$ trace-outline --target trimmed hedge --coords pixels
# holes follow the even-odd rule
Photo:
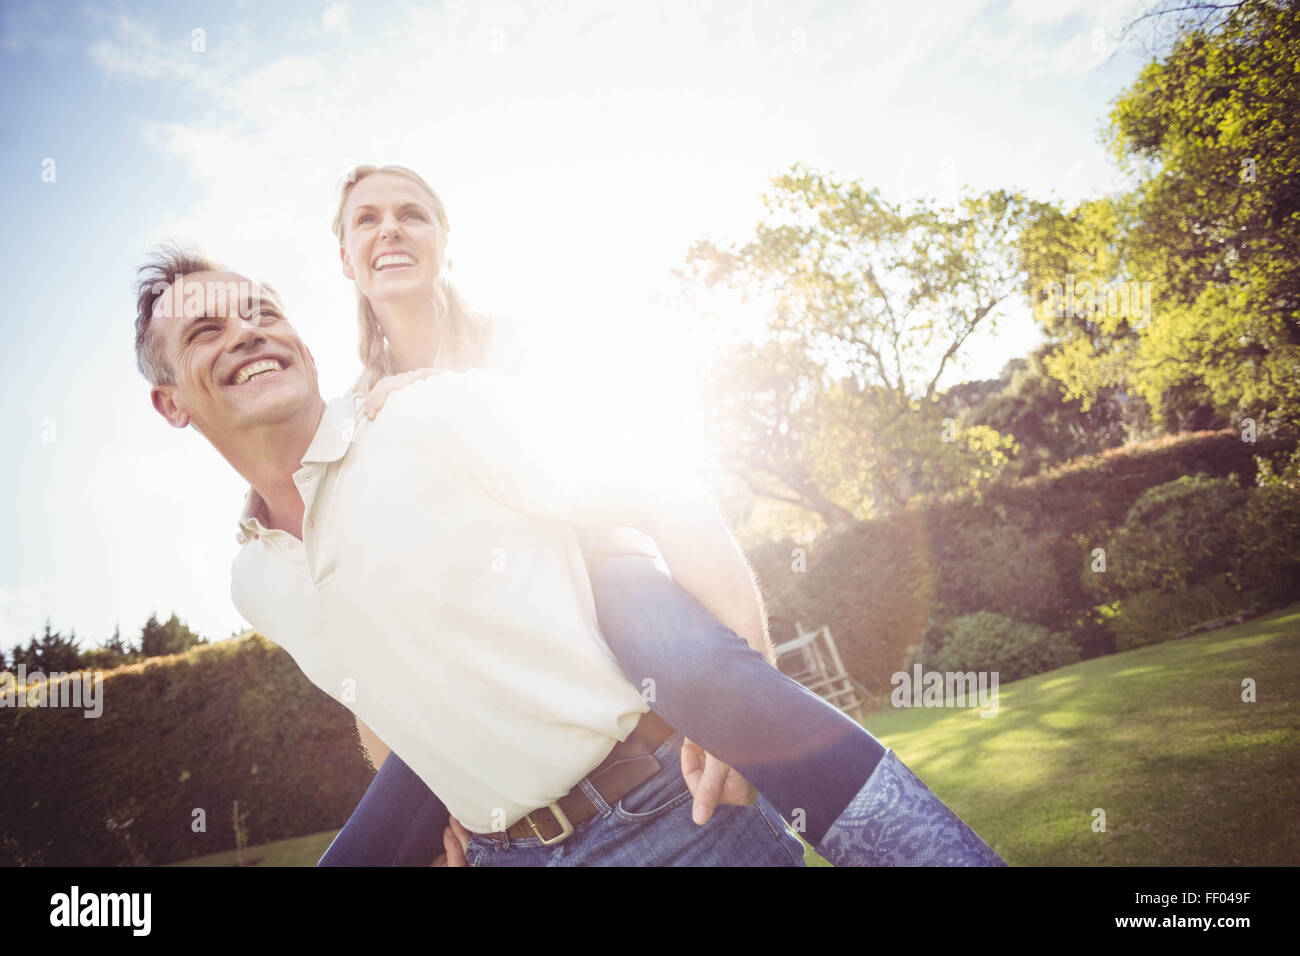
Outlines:
[[[100,695],[104,710],[98,718],[86,718],[82,709],[46,707],[0,708],[0,740],[4,742],[5,772],[0,781],[0,862],[45,865],[157,865],[236,848],[232,806],[237,799],[251,845],[343,826],[374,776],[363,756],[351,713],[310,683],[287,653],[259,635],[253,634],[103,673]],[[206,833],[192,830],[196,808],[206,812]]]
[[[887,694],[890,676],[923,647],[936,651],[943,622],[979,611],[990,611],[1067,634],[1085,658],[1114,651],[1114,637],[1096,616],[1097,597],[1084,586],[1094,547],[1102,547],[1145,490],[1187,475],[1236,476],[1239,483],[1250,484],[1260,462],[1281,463],[1294,447],[1294,441],[1272,436],[1247,444],[1236,430],[1177,434],[1084,457],[1028,478],[997,483],[980,493],[965,492],[912,504],[905,510],[807,545],[807,570],[799,574],[764,550],[760,575],[770,613],[814,626],[829,625],[848,670],[874,693]]]

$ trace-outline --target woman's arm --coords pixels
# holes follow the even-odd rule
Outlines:
[[[647,482],[640,475],[605,471],[577,496],[576,517],[582,524],[631,526],[653,538],[673,579],[725,626],[741,637],[775,667],[776,657],[768,635],[765,611],[750,566],[726,526],[713,500],[701,489],[685,479],[674,486]]]
[[[650,515],[645,520],[654,526],[645,530],[655,541],[675,581],[716,617],[718,621],[744,639],[772,665],[776,664],[775,652],[769,636],[764,606],[749,564],[727,528],[713,502],[705,496],[692,503],[682,503],[670,511]]]

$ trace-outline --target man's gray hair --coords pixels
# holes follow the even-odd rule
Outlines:
[[[197,252],[172,244],[163,244],[151,252],[148,259],[137,269],[137,312],[135,326],[135,343],[137,363],[140,373],[154,386],[174,384],[173,370],[163,353],[159,339],[153,332],[152,320],[155,303],[168,292],[168,288],[179,276],[206,271],[225,271],[223,266]]]

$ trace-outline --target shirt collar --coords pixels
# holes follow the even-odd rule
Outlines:
[[[358,407],[364,398],[349,391],[328,403],[311,443],[300,462],[304,467],[311,463],[328,463],[340,460],[349,448],[355,431]],[[265,523],[268,519],[264,501],[251,484],[245,496],[245,502],[238,519],[239,531],[235,538],[240,545],[246,544],[250,536],[255,537],[266,532]]]
[[[324,463],[337,461],[343,457],[351,443],[356,425],[356,411],[363,398],[349,391],[328,403],[313,439],[302,459],[303,466],[311,462]]]

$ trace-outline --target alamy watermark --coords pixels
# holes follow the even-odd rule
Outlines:
[[[48,677],[41,671],[27,672],[25,663],[19,663],[16,674],[10,671],[0,671],[0,708],[13,707],[45,707],[84,708],[84,718],[99,718],[103,712],[103,672],[52,672]]]
[[[701,412],[637,408],[621,404],[596,415],[593,422],[596,446],[602,449],[637,450],[672,450],[696,452],[708,445],[708,418]]]
[[[158,298],[154,304],[154,317],[195,318],[206,315],[230,315],[238,311],[239,317],[255,328],[263,317],[263,301],[274,306],[278,305],[277,299],[259,284],[246,280],[187,282],[185,274],[178,274],[172,282],[160,281],[154,283],[151,290]]]
[[[1067,274],[1065,283],[1048,282],[1043,287],[1044,296],[1051,300],[1054,314],[1059,318],[1071,317],[1082,318],[1096,316],[1127,319],[1134,328],[1144,328],[1152,319],[1151,281],[1137,282],[1094,283],[1089,280],[1076,281],[1074,274]]]
[[[952,672],[922,671],[921,663],[916,663],[911,674],[901,671],[892,674],[890,700],[893,707],[956,707],[979,706],[981,717],[995,717],[998,711],[998,698],[999,672]]]

